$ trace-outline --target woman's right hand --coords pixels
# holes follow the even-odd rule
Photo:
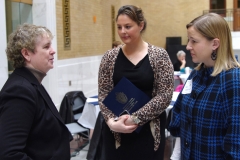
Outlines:
[[[136,124],[132,125],[125,125],[125,121],[129,118],[129,115],[122,115],[124,116],[120,116],[116,122],[113,118],[112,118],[108,120],[107,124],[112,131],[122,133],[132,133],[138,126]]]
[[[182,59],[181,62],[185,67],[186,64],[186,60],[184,59]]]

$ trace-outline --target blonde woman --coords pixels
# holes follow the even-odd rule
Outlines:
[[[240,159],[240,73],[240,66],[236,60],[233,53],[231,32],[227,23],[220,15],[213,13],[209,13],[196,18],[187,25],[188,42],[187,47],[191,54],[193,63],[200,63],[190,74],[173,108],[173,118],[169,128],[170,131],[173,136],[180,136],[181,140],[181,159],[188,160],[199,160],[208,159],[221,160]]]

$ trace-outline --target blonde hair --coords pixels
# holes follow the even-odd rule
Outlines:
[[[219,47],[216,50],[217,58],[215,62],[213,73],[210,75],[215,76],[224,70],[228,70],[232,68],[239,67],[240,67],[240,66],[235,57],[233,53],[231,32],[229,27],[227,23],[220,15],[213,13],[207,13],[209,14],[202,15],[196,18],[186,25],[186,28],[194,27],[195,31],[196,30],[207,39],[210,40],[208,41],[215,39],[213,38],[218,38],[220,41]],[[195,69],[197,70],[201,69],[202,62]]]
[[[9,61],[13,63],[13,65],[15,68],[19,68],[25,66],[25,60],[23,56],[22,55],[21,50],[24,48],[32,52],[34,52],[36,43],[39,38],[44,36],[45,35],[51,38],[52,40],[53,36],[51,32],[50,31],[50,30],[45,27],[41,26],[37,26],[32,24],[25,24],[18,26],[17,30],[16,30],[12,33],[9,35],[9,39],[6,50],[6,53]]]

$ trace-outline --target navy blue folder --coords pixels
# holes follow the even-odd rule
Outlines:
[[[113,89],[107,96],[103,101],[103,104],[117,116],[117,117],[127,113],[131,114],[136,111],[138,110],[150,101],[150,97],[149,97],[142,91],[138,88],[126,78],[124,76]]]

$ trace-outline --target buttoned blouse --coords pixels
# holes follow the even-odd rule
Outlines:
[[[169,128],[172,135],[181,137],[181,158],[185,160],[200,159],[198,160],[206,159],[211,160],[236,159],[240,158],[240,68],[235,68],[219,73],[216,77],[211,76],[214,68],[206,68],[203,67],[199,70],[193,70],[187,80],[192,83],[191,91],[189,91],[184,94],[183,92],[187,84],[183,88],[183,90],[179,95],[173,109],[172,121]]]

